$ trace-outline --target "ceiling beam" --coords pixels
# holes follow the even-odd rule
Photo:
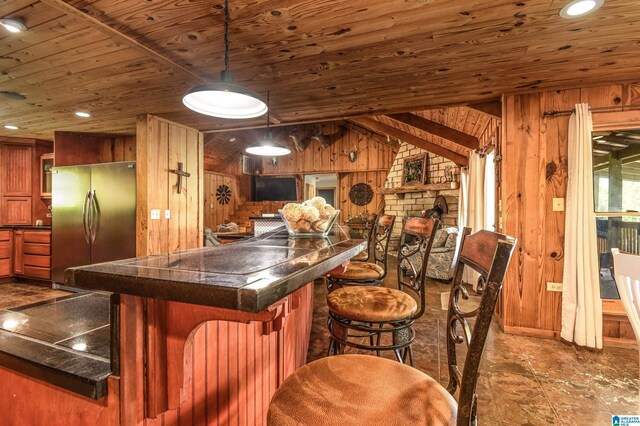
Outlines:
[[[434,154],[439,155],[452,161],[459,165],[464,166],[468,165],[468,158],[462,155],[438,145],[403,131],[395,127],[382,123],[371,118],[355,118],[350,121],[352,121],[359,125],[376,132],[386,134]]]
[[[411,113],[388,114],[387,117],[436,136],[443,138],[451,142],[469,149],[477,149],[480,145],[479,139],[472,135],[467,134],[433,121]]]
[[[359,134],[369,139],[371,139],[381,144],[387,145],[396,150],[399,150],[400,142],[395,138],[391,138],[389,134],[389,139],[387,139],[387,136],[382,134],[363,127],[353,122],[349,121],[341,121],[337,124],[349,130]]]
[[[498,99],[499,100],[481,102],[469,104],[466,105],[467,107],[482,113],[491,117],[501,119],[502,117],[502,102]]]

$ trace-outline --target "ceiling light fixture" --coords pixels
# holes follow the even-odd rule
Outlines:
[[[270,125],[270,117],[269,110],[267,107],[267,127],[264,138],[246,148],[246,152],[250,154],[262,156],[268,156],[275,157],[290,154],[290,149],[275,142],[269,127]],[[267,106],[269,103],[269,92],[267,95]]]
[[[593,12],[600,8],[603,4],[605,0],[573,0],[563,7],[560,12],[560,16],[566,19],[571,19],[581,17]]]
[[[76,111],[74,114],[79,117],[84,118],[90,118],[91,116],[91,114],[87,112],[83,111]]]
[[[264,115],[269,108],[262,99],[255,92],[234,83],[231,71],[229,69],[229,43],[228,39],[229,23],[229,9],[228,0],[225,0],[225,17],[224,32],[225,54],[224,58],[225,68],[221,73],[221,82],[200,85],[190,89],[183,98],[183,105],[194,111],[206,115],[220,118],[235,119],[247,119]]]
[[[10,130],[18,130],[19,128],[18,126],[12,125],[4,125],[4,128]]]
[[[27,30],[27,26],[23,23],[21,19],[14,18],[10,19],[8,18],[0,19],[0,24],[8,31],[12,33],[17,33],[22,32]]]

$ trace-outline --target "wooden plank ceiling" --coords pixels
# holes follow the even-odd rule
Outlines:
[[[370,114],[398,113],[497,99],[501,94],[591,85],[605,82],[637,79],[640,12],[636,0],[607,0],[601,9],[584,19],[564,20],[557,13],[567,1],[549,0],[454,0],[391,1],[383,0],[248,1],[231,0],[230,58],[236,81],[260,93],[270,91],[273,114],[282,124],[340,119]],[[152,113],[204,131],[264,124],[263,118],[241,122],[212,119],[189,111],[181,104],[181,96],[193,85],[216,80],[223,63],[223,2],[163,0],[0,0],[0,17],[22,17],[30,30],[19,34],[0,33],[0,92],[16,92],[27,97],[23,101],[0,96],[0,125],[13,124],[22,128],[14,132],[0,127],[0,135],[51,138],[53,130],[134,133],[136,114]],[[451,125],[469,111],[434,109],[422,117]],[[465,132],[471,134],[483,123],[465,118]],[[92,119],[79,119],[71,113],[79,109],[92,111]],[[461,154],[465,149],[440,141],[441,145]],[[380,117],[379,122],[390,124],[390,118]],[[406,126],[396,120],[392,125]]]

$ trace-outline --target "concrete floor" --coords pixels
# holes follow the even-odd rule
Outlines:
[[[638,413],[638,350],[607,347],[600,353],[577,349],[558,341],[503,334],[495,324],[490,332],[485,350],[478,387],[479,425],[611,425],[611,416]],[[425,314],[416,324],[415,361],[416,367],[446,385],[448,378],[445,335],[446,312],[440,308],[440,294],[448,290],[448,285],[431,280],[427,285],[427,309]],[[308,362],[327,355],[328,333],[326,327],[327,310],[325,302],[326,289],[322,283],[316,283],[314,317]],[[390,273],[385,282],[386,286],[397,288],[394,258],[390,263]]]

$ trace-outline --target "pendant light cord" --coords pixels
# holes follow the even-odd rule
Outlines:
[[[229,70],[229,43],[228,39],[229,25],[229,4],[228,0],[225,0],[225,17],[224,32],[225,54],[224,58],[225,66],[225,70]]]
[[[269,132],[270,120],[270,91],[268,91],[267,94],[267,132]]]

